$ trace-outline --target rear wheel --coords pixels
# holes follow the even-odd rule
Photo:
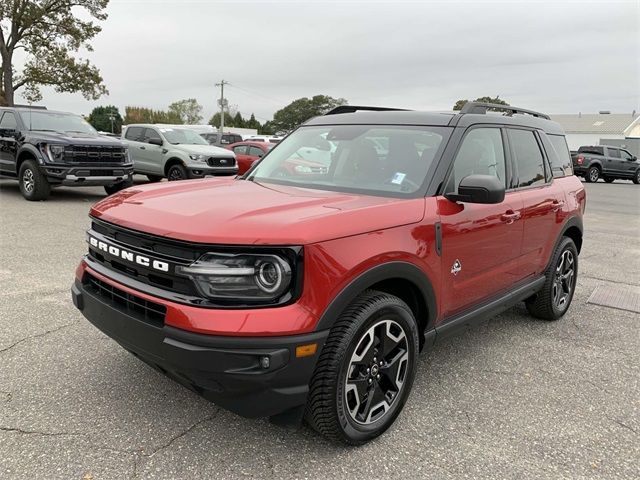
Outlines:
[[[187,178],[187,172],[184,166],[180,164],[175,164],[170,167],[167,174],[168,181],[176,181],[183,180]]]
[[[615,179],[610,177],[604,177],[603,180],[607,183],[613,183]]]
[[[161,181],[163,177],[162,176],[154,175],[146,175],[149,181],[152,182],[157,182]]]
[[[640,184],[640,169],[636,171],[634,176],[632,180],[634,184]]]
[[[50,186],[45,176],[40,171],[35,161],[33,160],[25,160],[20,167],[18,177],[20,190],[24,198],[30,201],[34,201],[45,200],[50,195]]]
[[[596,183],[600,176],[600,171],[598,167],[594,166],[588,169],[587,174],[585,178],[587,182],[592,183]]]
[[[562,317],[568,309],[574,295],[578,271],[578,253],[574,241],[568,237],[563,237],[554,253],[553,259],[545,273],[545,283],[541,290],[534,296],[526,300],[526,306],[530,314],[537,318],[548,320],[556,320]]]
[[[417,324],[409,307],[397,297],[376,291],[365,291],[346,309],[332,328],[311,380],[308,400],[304,418],[314,429],[333,440],[355,445],[364,443],[378,436],[391,426],[402,409],[411,389],[415,373],[418,348],[418,335]]]

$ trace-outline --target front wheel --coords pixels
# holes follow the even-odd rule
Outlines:
[[[112,185],[106,185],[105,184],[104,189],[107,194],[107,195],[111,195],[119,191],[129,187],[133,185],[133,181],[131,180],[124,180],[122,181]]]
[[[45,200],[49,196],[51,187],[46,178],[40,171],[35,161],[31,160],[26,160],[21,165],[18,173],[19,187],[22,194],[26,200],[33,201]]]
[[[634,184],[640,184],[640,169],[636,171],[634,176],[632,180]]]
[[[568,237],[563,237],[554,253],[553,259],[545,273],[545,282],[541,290],[534,296],[526,300],[526,306],[530,314],[540,319],[552,321],[561,318],[567,311],[574,295],[578,271],[578,253],[574,241]]]
[[[600,175],[600,171],[599,168],[594,166],[594,167],[589,168],[589,169],[585,178],[588,183],[594,183],[598,181]]]
[[[305,416],[307,423],[320,433],[333,440],[353,445],[362,444],[380,435],[391,426],[402,409],[411,389],[416,370],[418,347],[418,333],[416,320],[408,306],[399,298],[382,292],[370,290],[363,293],[344,311],[332,328],[317,365],[311,381]]]
[[[183,180],[188,178],[187,172],[184,166],[180,164],[175,164],[170,167],[167,174],[168,181],[176,181]]]

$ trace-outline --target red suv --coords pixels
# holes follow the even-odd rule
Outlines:
[[[398,416],[411,390],[419,352],[465,325],[487,318],[523,300],[532,316],[555,321],[567,311],[575,291],[586,193],[572,171],[571,159],[561,127],[542,114],[513,107],[468,103],[459,113],[449,114],[344,106],[307,122],[275,147],[243,177],[206,179],[131,187],[99,202],[91,209],[91,226],[87,236],[89,252],[80,263],[72,290],[74,302],[88,320],[143,361],[223,407],[248,417],[269,416],[280,422],[303,418],[315,429],[333,439],[352,444],[364,443],[385,431]],[[330,161],[324,170],[282,168],[303,147],[325,152]]]

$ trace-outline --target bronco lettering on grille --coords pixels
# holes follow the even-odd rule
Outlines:
[[[111,255],[119,258],[145,267],[149,267],[159,271],[165,272],[169,272],[169,263],[154,259],[128,251],[116,246],[108,244],[89,235],[89,241],[90,245]]]

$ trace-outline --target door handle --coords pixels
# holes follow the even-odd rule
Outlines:
[[[564,205],[565,202],[563,201],[554,200],[552,203],[552,211],[556,212],[560,210],[561,210]]]
[[[138,147],[143,150],[144,150],[147,148],[143,146]]]
[[[514,210],[509,210],[500,216],[501,220],[507,224],[511,224],[520,219],[521,215],[519,211],[517,212],[512,211]]]

